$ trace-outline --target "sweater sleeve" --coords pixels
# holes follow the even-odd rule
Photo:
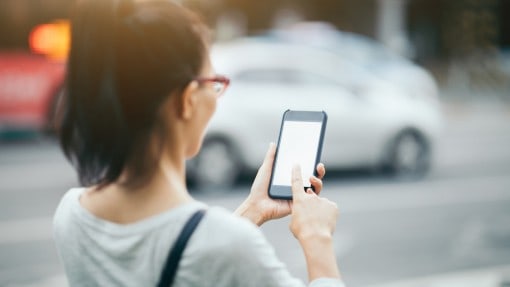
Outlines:
[[[251,286],[256,287],[260,286],[289,287],[305,287],[304,283],[290,274],[285,264],[278,259],[274,249],[265,238],[260,229],[249,222],[244,222],[238,225],[236,235],[233,239],[228,253],[229,261],[234,263],[232,267],[238,272],[233,272],[233,286]],[[308,287],[345,287],[341,280],[330,278],[319,278],[310,283]]]

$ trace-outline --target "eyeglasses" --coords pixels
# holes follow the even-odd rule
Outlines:
[[[201,85],[207,83],[212,83],[212,87],[217,97],[219,97],[223,95],[230,83],[230,79],[224,76],[218,75],[219,76],[209,77],[199,77],[195,78],[195,82],[196,81]]]

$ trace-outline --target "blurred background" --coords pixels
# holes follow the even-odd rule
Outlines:
[[[246,197],[255,169],[261,164],[268,142],[277,140],[281,116],[286,108],[325,110],[329,116],[323,159],[328,168],[323,194],[340,205],[341,215],[335,235],[337,259],[347,286],[447,286],[510,287],[510,0],[267,0],[251,1],[229,0],[181,0],[182,4],[199,12],[212,29],[214,42],[211,56],[217,72],[233,78],[231,87],[220,101],[201,153],[187,165],[191,191],[197,199],[233,210]],[[51,218],[60,198],[67,189],[77,185],[77,177],[61,153],[51,124],[63,85],[69,34],[68,16],[72,0],[1,0],[0,5],[0,286],[67,286],[52,240]],[[268,223],[261,228],[282,259],[296,276],[306,279],[306,267],[300,248],[288,229],[288,219]]]

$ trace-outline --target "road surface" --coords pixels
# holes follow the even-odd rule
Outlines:
[[[399,181],[371,174],[355,174],[331,173],[327,175],[323,195],[338,203],[341,213],[335,234],[335,249],[343,277],[349,286],[393,286],[458,286],[499,287],[503,278],[510,278],[510,183],[510,110],[506,106],[489,105],[446,107],[446,126],[439,144],[434,168],[428,177],[419,181]],[[65,278],[51,238],[51,217],[62,194],[69,188],[76,185],[76,175],[61,154],[57,143],[44,137],[21,141],[0,143],[0,286],[65,286]],[[261,228],[280,256],[296,276],[306,279],[304,260],[299,246],[288,229],[288,218],[268,223]],[[246,196],[249,186],[243,182],[232,191],[216,192],[192,192],[197,199],[233,210]],[[442,282],[447,285],[435,285],[429,282]],[[428,281],[431,285],[418,285]]]

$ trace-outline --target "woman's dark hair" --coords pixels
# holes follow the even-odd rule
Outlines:
[[[192,79],[199,74],[206,56],[205,28],[193,13],[169,0],[147,0],[141,1],[119,0],[79,0],[71,18],[72,28],[71,50],[67,66],[66,93],[63,103],[62,118],[59,136],[64,153],[77,169],[81,184],[104,186],[117,181],[122,173],[127,170],[138,178],[150,175],[160,154],[163,143],[168,140],[160,108],[170,94],[180,93]],[[159,146],[154,152],[153,135],[157,135]]]

